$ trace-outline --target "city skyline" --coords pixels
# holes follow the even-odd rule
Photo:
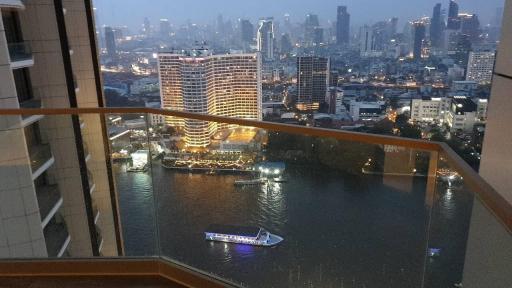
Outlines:
[[[131,0],[123,1],[115,0],[111,1],[94,1],[97,12],[98,21],[103,25],[111,25],[115,26],[125,25],[132,29],[141,28],[145,17],[150,19],[152,25],[156,27],[158,19],[166,18],[173,24],[184,24],[188,21],[199,24],[212,24],[220,13],[226,19],[247,18],[254,22],[263,17],[274,17],[280,22],[285,14],[289,14],[292,22],[303,23],[308,12],[318,14],[321,26],[327,25],[328,21],[336,21],[336,6],[347,6],[352,18],[351,25],[356,26],[374,23],[378,21],[393,17],[399,17],[399,25],[403,25],[405,22],[427,16],[432,17],[432,9],[437,3],[441,3],[444,11],[448,13],[449,1],[429,0],[415,3],[405,0],[392,0],[374,2],[369,0],[355,1],[344,1],[326,0],[320,5],[315,2],[300,2],[288,0],[273,3],[269,0],[242,3],[232,0],[222,0],[213,2],[201,0],[194,2],[196,7],[201,7],[205,9],[190,9],[186,6],[175,6],[172,1],[165,1],[161,0],[153,1],[151,6],[141,6],[139,1]],[[496,14],[496,10],[504,5],[504,0],[488,0],[484,8],[480,3],[472,1],[457,1],[461,12],[477,13],[484,26],[492,22]],[[125,19],[131,19],[128,23]]]

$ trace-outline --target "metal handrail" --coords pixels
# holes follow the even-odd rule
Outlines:
[[[101,115],[114,114],[155,114],[174,117],[224,123],[258,128],[285,133],[331,138],[339,140],[359,142],[380,145],[392,145],[415,149],[441,153],[446,157],[446,161],[456,169],[464,177],[467,187],[471,188],[489,210],[504,226],[512,235],[512,203],[510,203],[490,185],[445,143],[396,137],[390,136],[370,134],[348,131],[309,127],[285,124],[233,118],[178,111],[152,108],[58,108],[56,109],[0,109],[0,115],[66,115],[97,114]]]

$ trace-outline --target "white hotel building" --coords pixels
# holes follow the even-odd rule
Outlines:
[[[160,53],[158,57],[158,62],[161,91],[162,108],[166,109],[253,120],[262,120],[261,63],[259,54],[212,55],[207,49],[190,51],[184,54]],[[190,147],[205,147],[210,145],[211,138],[219,129],[228,128],[216,123],[189,119],[181,119],[169,117],[165,120],[169,125],[185,130],[186,144]]]

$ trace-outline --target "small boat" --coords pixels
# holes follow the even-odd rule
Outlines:
[[[244,180],[235,180],[234,185],[237,186],[255,186],[262,185],[268,182],[267,181],[267,180],[260,178],[256,179]]]
[[[284,183],[288,182],[288,179],[281,176],[279,177],[273,178],[272,181],[278,183]]]
[[[430,258],[431,257],[439,257],[441,253],[441,249],[437,248],[429,248],[428,253]]]
[[[205,174],[209,176],[213,176],[217,175],[217,173],[214,169],[212,169]]]
[[[126,171],[129,172],[147,172],[148,170],[148,165],[145,165],[141,166],[132,166],[127,168]]]
[[[281,237],[270,233],[264,229],[259,227],[250,227],[227,225],[210,225],[205,232],[205,239],[208,241],[213,241],[233,243],[267,247],[275,246],[285,239]]]

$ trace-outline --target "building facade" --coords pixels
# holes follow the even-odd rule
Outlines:
[[[167,53],[160,53],[158,57],[161,90],[162,108],[167,109],[213,115],[253,120],[262,120],[261,60],[258,54],[221,55],[211,55],[208,50],[201,51],[194,51],[188,55],[183,55]],[[210,138],[218,129],[227,128],[216,123],[189,119],[187,120],[169,117],[166,124],[185,130],[186,144],[190,147],[205,147],[210,145]]]
[[[469,58],[467,68],[466,81],[474,81],[480,84],[487,84],[491,83],[492,78],[493,74],[495,59],[495,51],[488,51],[474,52],[474,51],[469,53]]]
[[[261,53],[262,59],[265,62],[274,60],[274,52],[275,38],[274,29],[273,18],[267,18],[265,19],[261,19],[259,22],[257,34],[257,50]]]
[[[350,14],[349,14],[346,6],[338,6],[337,11],[336,37],[337,43],[339,45],[348,45],[350,42]]]
[[[12,117],[0,124],[0,147],[5,150],[0,152],[0,176],[3,180],[0,189],[0,258],[31,257],[64,257],[119,256],[122,252],[122,241],[117,219],[117,201],[106,158],[105,127],[101,117],[97,115]],[[98,67],[93,10],[87,1],[72,0],[68,1],[28,1],[24,4],[20,1],[0,1],[0,9],[2,16],[0,23],[0,90],[1,108],[52,108],[97,107],[103,105],[102,93]]]
[[[297,89],[298,93],[297,100],[297,108],[300,110],[318,110],[321,104],[326,102],[328,94],[329,79],[330,75],[329,70],[330,63],[329,58],[309,56],[305,56],[303,57],[297,57]]]

